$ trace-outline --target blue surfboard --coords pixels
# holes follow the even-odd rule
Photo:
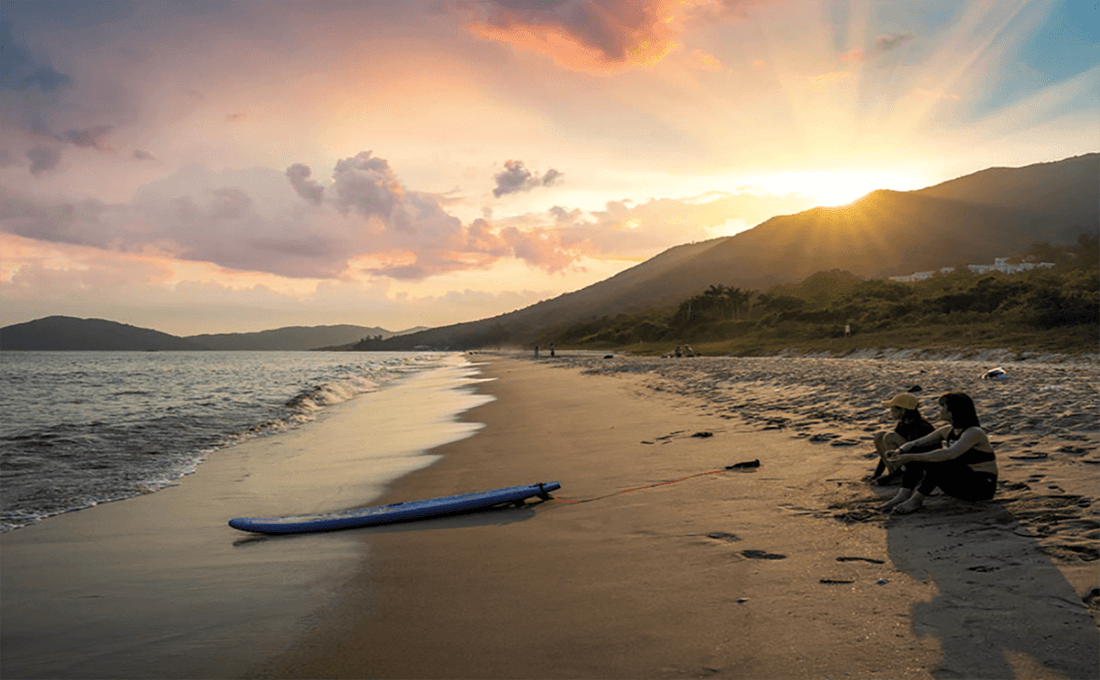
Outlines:
[[[240,530],[259,533],[295,533],[324,531],[377,525],[436,517],[482,509],[508,503],[520,505],[528,498],[534,497],[549,498],[549,493],[560,488],[559,482],[548,482],[452,496],[320,514],[257,518],[235,518],[228,521],[229,526]]]

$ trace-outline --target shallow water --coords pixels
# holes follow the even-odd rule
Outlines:
[[[404,376],[469,366],[462,355],[445,353],[207,352],[5,352],[0,355],[0,481],[4,490],[0,512],[0,532],[22,527],[49,516],[156,491],[175,484],[213,452],[249,438],[283,432],[315,419],[330,407],[366,393],[387,389]]]

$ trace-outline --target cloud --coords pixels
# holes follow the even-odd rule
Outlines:
[[[101,121],[125,121],[134,114],[128,108],[124,73],[95,68],[95,58],[86,54],[80,54],[80,61],[68,68],[84,69],[80,78],[58,71],[40,50],[47,45],[51,52],[64,54],[69,47],[57,41],[45,41],[31,31],[29,39],[17,34],[16,28],[26,29],[25,21],[17,27],[9,20],[0,20],[0,117],[6,132],[35,139],[48,138],[73,146],[101,151],[114,151],[107,139],[116,126]],[[32,174],[38,175],[57,166],[56,151],[32,150],[35,158],[31,166]],[[41,7],[48,15],[50,3],[24,3],[23,10],[32,15]],[[79,11],[74,7],[66,6],[65,11]],[[35,50],[25,47],[26,42],[36,46]]]
[[[360,273],[406,280],[419,280],[444,273],[488,269],[502,259],[511,259],[548,272],[563,272],[584,256],[582,245],[567,246],[554,232],[553,225],[495,225],[484,218],[465,224],[445,209],[436,195],[404,188],[387,161],[363,152],[336,162],[330,186],[321,186],[306,164],[295,163],[282,173],[266,169],[215,172],[200,166],[190,166],[140,188],[129,202],[111,203],[84,198],[63,200],[31,196],[0,186],[0,231],[39,241],[92,247],[112,252],[158,252],[181,260],[212,263],[230,270],[268,273],[287,278],[340,279]],[[60,149],[42,145],[30,153],[34,173],[46,172],[61,161]],[[553,181],[557,175],[548,173],[540,180]],[[303,199],[314,208],[305,209]]]
[[[603,210],[591,211],[554,206],[543,215],[527,215],[500,222],[500,226],[518,226],[530,233],[538,233],[545,243],[553,243],[564,252],[584,252],[588,258],[609,259],[644,260],[674,245],[708,239],[718,235],[733,235],[732,225],[743,224],[745,229],[778,214],[796,213],[812,206],[810,197],[791,195],[757,195],[749,193],[713,192],[689,199],[654,199],[638,204],[627,201],[608,201]],[[544,235],[532,229],[540,224],[547,230]],[[532,249],[540,247],[539,241],[523,244]]]
[[[487,268],[500,259],[510,257],[522,260],[531,266],[549,271],[561,271],[569,267],[581,254],[562,247],[561,242],[542,229],[498,229],[486,219],[480,218],[467,225],[444,209],[435,195],[404,188],[387,161],[367,151],[336,162],[331,186],[325,189],[309,180],[312,170],[304,164],[295,164],[286,172],[297,194],[316,205],[325,205],[337,211],[342,218],[361,218],[366,224],[356,230],[364,242],[354,251],[359,257],[358,270],[398,279],[415,280],[455,271]],[[520,165],[511,164],[506,172],[518,173],[525,183],[552,184],[562,175],[556,171],[549,171],[540,178],[533,175]]]
[[[56,246],[0,233],[0,249],[5,255],[0,271],[0,327],[54,314],[110,319],[180,335],[210,332],[246,332],[282,326],[352,323],[398,330],[421,324],[442,325],[513,311],[557,294],[560,290],[484,291],[476,281],[458,290],[400,290],[392,281],[289,281],[268,275],[226,275],[210,265],[184,263],[146,254],[110,252],[79,246]]]
[[[449,213],[438,196],[404,187],[387,160],[367,151],[336,161],[331,184],[316,181],[309,166],[296,162],[282,172],[266,169],[212,171],[201,166],[188,166],[140,188],[129,202],[112,203],[84,198],[63,200],[30,196],[0,186],[0,231],[45,243],[80,245],[112,253],[149,253],[179,261],[210,263],[231,272],[264,273],[284,278],[342,280],[367,276],[415,282],[448,273],[485,271],[505,265],[556,274],[583,271],[593,259],[643,259],[677,243],[706,238],[709,231],[734,219],[752,225],[765,217],[808,207],[783,197],[712,195],[695,201],[663,199],[637,205],[624,201],[610,201],[602,211],[589,212],[558,206],[546,212],[496,220],[483,217],[466,222]],[[38,172],[60,161],[60,150],[41,146]],[[519,173],[525,182],[553,183],[561,173]]]
[[[386,218],[392,215],[404,191],[386,160],[372,156],[372,152],[367,151],[337,162],[333,173],[335,200],[337,207],[345,214],[354,211],[367,218],[376,217]],[[308,170],[303,164],[295,164]]]
[[[322,201],[324,196],[324,187],[311,178],[311,169],[307,166],[298,162],[288,167],[285,174],[290,180],[292,186],[299,196],[318,206]]]
[[[69,130],[57,138],[63,141],[67,141],[79,147],[92,148],[99,150],[107,150],[109,147],[106,141],[106,134],[114,127],[110,125],[99,125],[91,128],[80,130]]]
[[[148,160],[156,160],[154,156],[150,153],[139,149],[135,149],[132,155],[134,159],[143,161]]]
[[[47,121],[61,93],[72,88],[72,80],[69,76],[54,69],[47,60],[24,48],[15,38],[11,22],[0,18],[0,118],[7,127],[21,128],[37,133],[49,133],[50,127]]]
[[[60,163],[61,157],[61,153],[59,149],[53,147],[41,146],[37,146],[28,150],[26,153],[27,158],[31,161],[30,170],[31,174],[36,176],[53,169]]]
[[[36,90],[45,93],[53,92],[70,86],[72,82],[70,77],[57,71],[48,63],[35,57],[16,42],[10,22],[0,19],[0,89],[17,91]]]
[[[552,186],[560,180],[564,174],[554,169],[550,169],[541,177],[527,169],[522,161],[507,160],[504,164],[506,169],[494,176],[496,186],[493,190],[494,196],[498,198],[506,194],[529,190],[541,186]]]
[[[847,62],[865,62],[876,58],[896,48],[913,39],[914,35],[910,33],[895,33],[878,36],[872,46],[866,50],[856,47],[839,55],[839,60]]]
[[[595,73],[613,73],[633,65],[644,65],[660,60],[672,49],[685,21],[704,13],[710,19],[739,14],[741,2],[714,0],[474,0],[461,4],[468,12],[467,30],[480,38],[505,43],[516,49],[546,55],[566,69]]]

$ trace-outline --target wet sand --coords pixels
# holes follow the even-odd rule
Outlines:
[[[438,448],[439,463],[398,480],[383,500],[389,502],[541,481],[561,481],[560,500],[427,522],[347,532],[369,554],[364,569],[339,588],[338,600],[292,647],[249,673],[259,677],[542,678],[728,677],[733,678],[1095,678],[1100,676],[1100,637],[1097,629],[1100,450],[1096,364],[1011,364],[1007,381],[983,381],[981,362],[806,359],[503,358],[486,356],[484,391],[498,398],[463,416],[487,426],[475,437]],[[917,385],[927,415],[937,394],[956,388],[972,393],[997,449],[1002,475],[996,500],[974,505],[934,495],[916,515],[889,518],[875,510],[893,489],[872,487],[866,481],[874,464],[870,434],[889,425],[882,401]],[[751,460],[760,467],[724,469]]]
[[[0,609],[0,678],[239,678],[284,650],[320,620],[366,566],[367,552],[354,534],[301,535],[275,541],[233,530],[225,524],[230,517],[306,513],[354,507],[377,498],[385,488],[374,481],[380,474],[398,476],[436,460],[426,450],[476,431],[477,424],[454,422],[453,412],[483,402],[486,397],[445,391],[456,381],[455,371],[438,371],[402,381],[398,386],[333,407],[317,421],[290,432],[252,440],[215,453],[178,486],[144,496],[50,518],[35,525],[0,535],[0,570],[3,588]],[[364,451],[385,451],[393,455],[364,463]],[[361,474],[365,463],[374,467],[372,476]]]

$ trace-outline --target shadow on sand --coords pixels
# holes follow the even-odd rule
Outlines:
[[[1089,502],[1073,496],[1031,496],[1027,499],[1002,497],[984,504],[970,504],[935,495],[918,514],[886,519],[889,555],[895,566],[916,579],[933,581],[939,594],[932,600],[914,605],[910,621],[917,636],[935,635],[941,643],[943,657],[931,673],[935,678],[987,678],[1058,677],[1094,679],[1100,677],[1100,629],[1084,602],[1056,565],[1054,560],[1096,564],[1095,548],[1072,540],[1060,543],[1036,531],[1034,519],[1045,512],[1065,525],[1088,523],[1072,511]]]

